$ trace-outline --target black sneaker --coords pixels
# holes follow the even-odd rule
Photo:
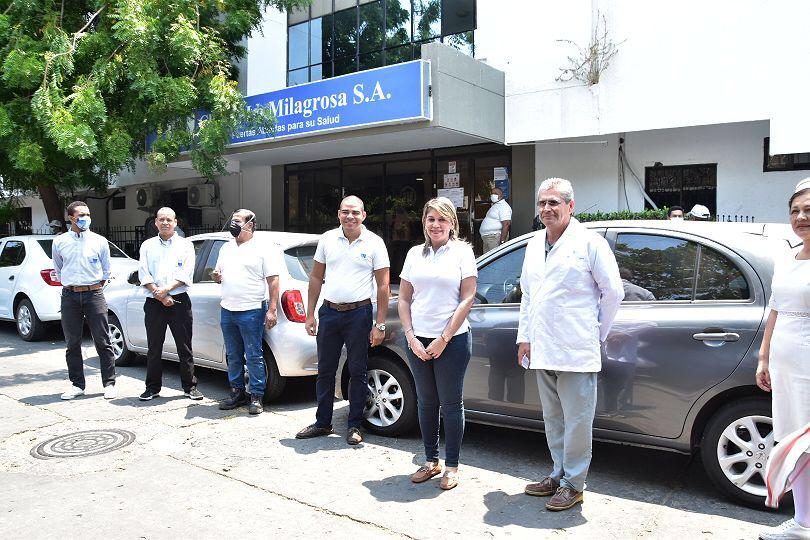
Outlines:
[[[148,401],[154,399],[152,398],[160,397],[159,391],[157,392],[147,389],[138,397],[142,401]]]
[[[262,413],[263,411],[262,396],[256,395],[251,394],[250,397],[249,414],[253,415],[257,415]]]
[[[188,391],[184,392],[184,395],[192,400],[202,400],[204,397],[202,393],[195,387],[193,387]]]
[[[230,397],[223,401],[219,405],[219,410],[231,410],[239,407],[248,403],[248,397],[244,390],[245,389],[232,389]]]

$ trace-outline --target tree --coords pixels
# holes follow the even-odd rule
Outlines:
[[[237,71],[233,62],[247,54],[242,40],[260,27],[263,9],[272,6],[283,9],[309,5],[309,0],[0,0],[0,193],[18,190],[39,191],[49,220],[64,218],[57,188],[67,192],[80,188],[105,189],[114,175],[143,157],[158,171],[187,150],[197,171],[209,178],[224,172],[223,152],[230,139],[230,133],[243,123],[271,130],[275,121],[269,109],[247,111],[236,85]],[[207,121],[193,121],[196,111],[209,112]],[[148,147],[147,137],[157,140]]]

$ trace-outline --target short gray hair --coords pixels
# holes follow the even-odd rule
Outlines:
[[[537,198],[539,201],[540,192],[546,190],[555,190],[559,192],[566,203],[572,201],[574,197],[573,187],[570,181],[566,179],[556,177],[552,177],[543,181],[538,189]]]
[[[245,209],[239,209],[233,213],[233,216],[237,216],[241,217],[246,225],[250,221],[252,225],[251,231],[256,231],[256,218],[255,213],[249,210]]]

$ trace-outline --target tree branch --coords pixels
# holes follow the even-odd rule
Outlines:
[[[69,50],[54,54],[47,61],[44,69],[43,80],[41,87],[46,87],[49,68],[55,59],[61,56],[71,54],[75,51],[78,40],[86,29],[90,26],[95,19],[107,6],[107,4],[105,4],[89,18],[88,22],[79,30],[73,34],[73,39]]]

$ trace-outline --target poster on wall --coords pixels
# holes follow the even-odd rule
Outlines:
[[[452,174],[457,172],[457,162],[455,161],[449,161],[448,164],[448,173]]]
[[[464,208],[465,204],[464,199],[465,199],[464,192],[464,188],[446,188],[444,189],[438,189],[437,192],[438,197],[445,197],[451,200],[457,208]]]
[[[443,178],[444,188],[458,188],[460,185],[460,173],[453,173],[451,174],[445,174]]]
[[[493,175],[494,183],[495,187],[499,188],[503,191],[504,199],[509,199],[509,183],[508,172],[506,167],[495,167],[493,170]]]

